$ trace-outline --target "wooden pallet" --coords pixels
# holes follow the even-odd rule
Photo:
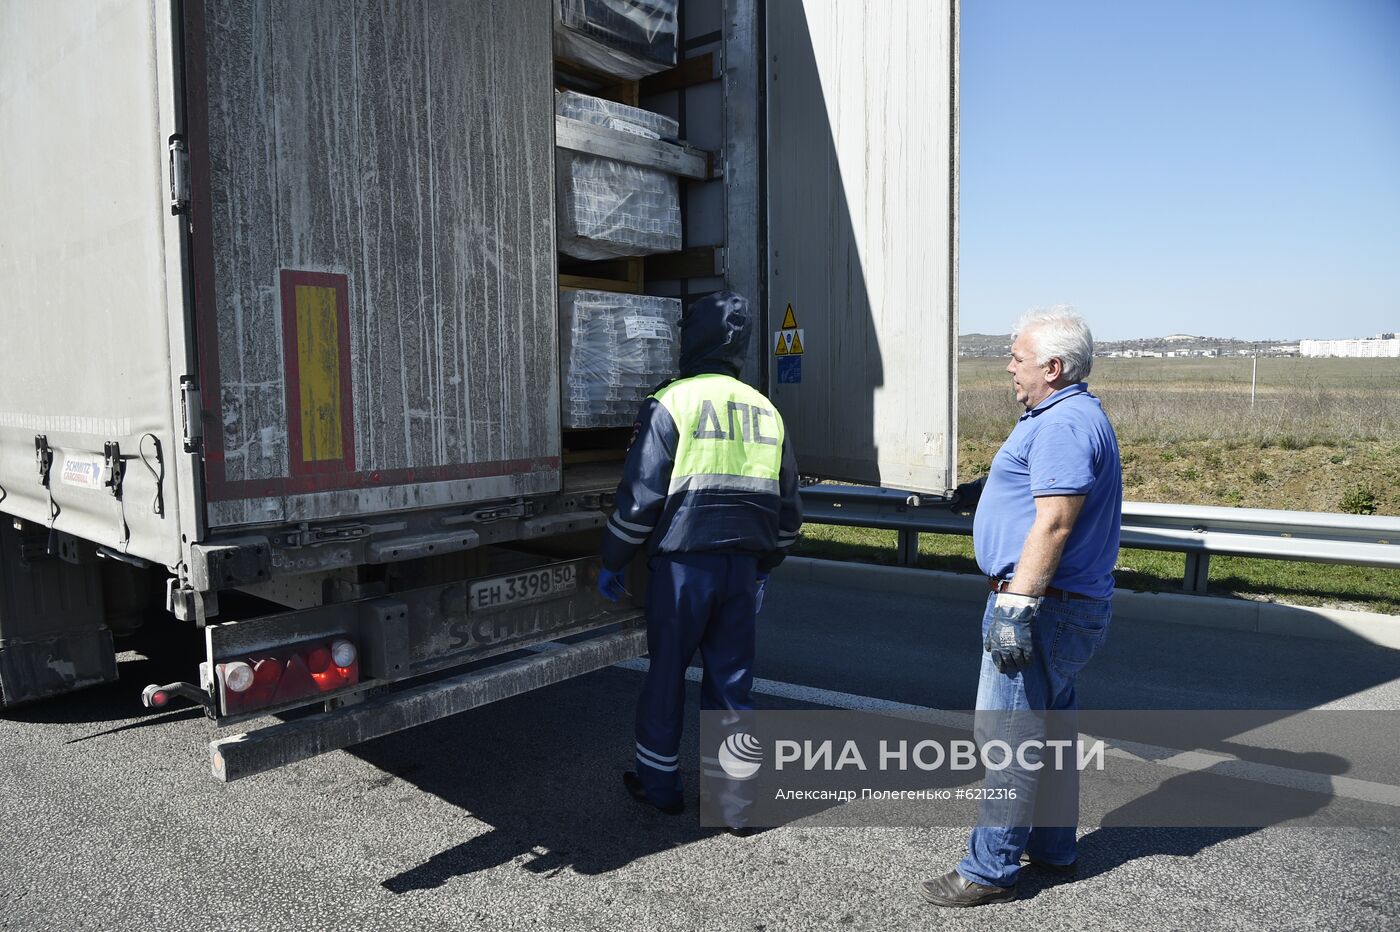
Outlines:
[[[640,257],[593,262],[581,262],[561,254],[560,259],[559,288],[599,290],[636,294],[643,294],[645,261]]]
[[[640,257],[590,262],[579,260],[560,254],[559,259],[559,288],[598,290],[637,294],[643,293],[645,261]],[[577,63],[555,59],[556,89],[572,90],[635,107],[640,105],[640,82],[636,80],[619,81],[616,77],[602,73]]]
[[[646,264],[643,256],[599,261],[586,261],[559,254],[558,286],[562,289],[584,289],[636,294],[644,293]],[[566,466],[622,462],[633,432],[629,427],[570,429],[563,430],[562,462]],[[555,60],[556,89],[572,90],[635,107],[640,106],[641,82],[635,80],[619,82],[616,78],[572,62]]]
[[[615,77],[599,72],[581,64],[555,59],[555,85],[558,90],[573,90],[635,107],[640,106],[640,80],[619,80]]]

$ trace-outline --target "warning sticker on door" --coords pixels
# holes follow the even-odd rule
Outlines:
[[[774,332],[773,355],[777,357],[800,356],[805,352],[804,339],[805,334],[803,330],[798,328],[795,313],[790,302],[786,308],[781,329]]]
[[[102,456],[67,455],[64,460],[61,475],[61,482],[66,485],[95,490],[102,490],[105,486],[105,462]]]
[[[804,353],[803,338],[804,330],[798,329],[778,331],[774,332],[774,356],[802,355]]]

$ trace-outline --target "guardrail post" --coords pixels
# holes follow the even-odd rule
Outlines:
[[[1185,576],[1182,587],[1189,592],[1205,594],[1208,590],[1208,578],[1210,558],[1210,554],[1205,552],[1189,551],[1185,554]]]
[[[913,566],[917,564],[919,554],[918,531],[901,528],[898,532],[898,561],[900,565]]]

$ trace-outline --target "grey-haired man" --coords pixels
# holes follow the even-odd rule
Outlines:
[[[1025,314],[1015,330],[1008,367],[1016,397],[1025,410],[994,459],[974,515],[974,549],[990,588],[982,622],[983,655],[977,701],[979,743],[1001,738],[1014,747],[1038,728],[1055,732],[1040,738],[1075,738],[1076,678],[1105,639],[1111,614],[1112,574],[1118,553],[1122,503],[1121,467],[1116,436],[1096,397],[1087,390],[1094,342],[1086,322],[1070,308],[1059,307]],[[950,872],[920,884],[922,897],[936,905],[961,908],[1016,898],[1015,883],[1023,862],[1061,875],[1074,872],[1079,775],[1072,765],[1057,767],[1030,754],[1023,765],[987,772],[986,787],[1010,792],[1016,803],[983,803],[981,820],[969,839],[967,856]]]

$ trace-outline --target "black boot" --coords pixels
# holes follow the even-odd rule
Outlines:
[[[677,815],[683,812],[684,808],[683,802],[679,801],[667,806],[661,806],[652,801],[647,795],[639,777],[633,772],[624,772],[623,777],[623,783],[629,794],[638,801],[654,808],[667,815]]]

